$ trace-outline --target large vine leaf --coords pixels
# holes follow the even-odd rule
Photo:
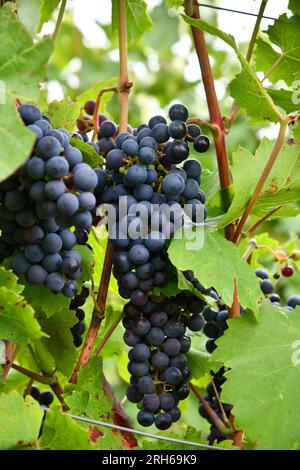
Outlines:
[[[54,294],[45,286],[29,284],[27,283],[23,292],[24,296],[28,302],[32,305],[34,309],[38,312],[42,311],[49,318],[57,312],[68,308],[70,300],[62,294]]]
[[[74,311],[66,309],[57,312],[48,319],[44,314],[40,314],[39,318],[39,322],[43,330],[48,336],[48,338],[42,338],[38,341],[33,342],[32,346],[36,353],[36,357],[38,357],[43,370],[48,370],[44,368],[49,366],[50,362],[48,358],[49,354],[54,359],[57,370],[61,372],[66,376],[70,375],[74,366],[77,356],[77,351],[73,343],[73,338],[70,329],[73,326],[78,322]],[[42,364],[43,357],[45,358]]]
[[[0,168],[0,181],[4,180],[18,168],[23,163],[30,153],[34,140],[33,134],[24,128],[16,110],[15,98],[29,101],[38,99],[38,83],[45,78],[45,66],[50,56],[53,47],[49,38],[34,43],[31,37],[22,24],[18,20],[15,13],[16,5],[8,1],[0,10],[0,43],[6,47],[0,47],[0,75],[1,79],[0,114],[0,151],[1,155]]]
[[[40,6],[40,12],[39,23],[37,28],[37,32],[40,32],[42,28],[44,23],[49,21],[51,19],[52,15],[57,7],[61,0],[40,0],[41,5]]]
[[[212,356],[213,360],[221,361],[231,368],[226,374],[227,380],[222,389],[222,398],[225,402],[234,404],[233,412],[237,426],[243,428],[251,441],[256,442],[258,449],[290,449],[294,443],[300,441],[300,430],[299,426],[300,414],[299,380],[300,374],[300,336],[299,307],[294,311],[287,311],[264,302],[260,311],[260,321],[256,322],[247,314],[237,319],[230,321],[230,327],[222,338],[217,340],[218,347]]]
[[[195,250],[188,250],[187,243],[191,241],[192,235],[190,229],[186,229],[182,238],[178,239],[174,238],[171,243],[168,251],[170,260],[177,268],[183,271],[188,269],[193,270],[196,278],[207,288],[213,286],[217,291],[227,305],[231,305],[233,301],[234,285],[234,281],[236,278],[240,302],[245,308],[249,307],[253,312],[257,312],[261,295],[257,280],[249,265],[240,257],[237,247],[230,242],[224,239],[224,236],[218,232],[204,232],[203,248]]]
[[[39,432],[43,415],[43,411],[37,402],[30,397],[28,397],[24,400],[20,394],[16,390],[8,394],[0,393],[0,450],[11,450],[20,446],[27,446],[29,447],[35,443]]]
[[[16,276],[10,271],[5,270],[3,267],[0,267],[0,325],[1,337],[15,342],[19,344],[28,344],[31,340],[40,338],[45,335],[42,332],[39,324],[34,315],[34,311],[31,305],[29,305],[21,294],[24,288],[25,287],[18,285]]]
[[[299,15],[300,15],[300,5],[298,1],[299,0],[289,0],[289,8],[294,14]]]
[[[127,32],[128,40],[129,44],[137,40],[147,31],[151,29],[152,25],[152,21],[150,17],[147,12],[147,3],[143,0],[127,0],[126,3]],[[117,0],[112,0],[112,28],[113,32],[118,31]]]
[[[292,91],[281,88],[282,89],[276,90],[278,89],[268,89],[268,93],[272,98],[276,105],[285,110],[285,112],[289,114],[297,111],[300,109],[300,105],[299,100],[297,103],[294,99],[294,92]]]
[[[257,199],[253,212],[266,213],[275,207],[297,202],[299,198],[300,180],[298,171],[300,163],[300,146],[286,144],[282,148],[275,164],[266,182],[263,190]],[[245,209],[261,176],[263,170],[270,156],[274,144],[267,139],[263,139],[254,156],[247,149],[239,148],[237,152],[233,153],[233,163],[231,169],[234,186],[234,194],[231,206],[219,223],[219,228],[224,227],[241,216]]]
[[[85,426],[79,424],[66,414],[64,414],[58,409],[53,409],[52,406],[51,411],[47,412],[42,435],[39,444],[40,449],[63,450],[95,450],[95,446],[90,441],[88,432]]]
[[[72,133],[74,131],[78,117],[80,113],[80,102],[73,102],[70,98],[66,97],[63,101],[58,101],[56,100],[50,103],[47,114],[51,121],[51,123],[54,128],[63,128],[67,130]]]
[[[280,119],[280,114],[272,100],[262,85],[255,73],[255,72],[246,59],[239,50],[233,36],[225,33],[219,29],[204,21],[199,19],[193,19],[183,14],[182,16],[185,22],[193,26],[203,30],[225,41],[235,52],[242,66],[242,72],[230,83],[230,91],[231,95],[239,106],[245,108],[248,114],[255,119],[261,119],[274,122],[278,122]]]
[[[284,14],[277,19],[273,25],[270,25],[266,33],[270,42],[267,42],[260,38],[257,43],[256,53],[255,55],[257,68],[265,73],[268,73],[268,79],[274,83],[283,80],[290,86],[300,78],[300,40],[299,36],[300,20],[300,16],[293,16],[289,18]],[[273,44],[280,48],[280,52],[275,51],[271,44]]]

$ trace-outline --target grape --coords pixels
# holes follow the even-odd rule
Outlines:
[[[24,230],[24,239],[29,243],[33,243],[33,244],[38,242],[41,241],[44,236],[44,231],[40,226],[34,225],[33,226]]]
[[[139,423],[141,425],[145,427],[151,426],[154,422],[154,414],[151,412],[143,410],[140,410],[138,414],[137,415],[137,420]]]
[[[300,305],[300,296],[298,295],[293,295],[289,297],[287,301],[287,304],[289,307],[296,308],[297,305]]]
[[[73,178],[74,184],[77,189],[81,191],[90,191],[94,189],[97,185],[98,183],[98,179],[97,175],[94,170],[88,167],[83,167],[79,168],[75,171],[76,166],[74,169],[74,174]]]
[[[194,124],[190,124],[187,126],[187,130],[188,134],[187,139],[192,142],[194,139],[195,138],[202,134],[200,127],[198,125]]]
[[[63,182],[58,180],[54,180],[52,181],[48,181],[45,186],[44,189],[44,193],[47,198],[54,201],[64,194],[66,188]]]
[[[160,400],[159,396],[153,393],[149,393],[151,394],[145,394],[143,398],[142,405],[144,410],[153,412],[157,412],[159,410],[160,406]]]
[[[30,394],[35,400],[39,401],[41,393],[40,392],[39,388],[37,386],[33,385],[32,384]]]
[[[169,365],[169,358],[165,353],[161,352],[156,352],[153,356],[151,360],[152,365],[159,371],[162,371],[166,369]]]
[[[146,262],[146,263],[139,265],[136,269],[136,274],[140,280],[141,279],[146,280],[150,278],[153,274],[154,270],[152,265],[150,262]]]
[[[130,373],[135,376],[138,377],[142,377],[147,376],[148,372],[149,372],[149,368],[147,363],[141,363],[133,362],[130,367]]]
[[[88,115],[93,115],[95,110],[96,101],[92,99],[89,99],[84,105],[84,109]]]
[[[40,110],[34,105],[27,104],[23,104],[19,106],[18,110],[22,119],[26,125],[33,124],[37,121],[41,119],[42,117]]]
[[[158,175],[156,170],[154,169],[149,168],[148,170],[147,168],[147,179],[146,183],[149,184],[156,183],[158,179]]]
[[[186,121],[188,118],[188,112],[187,108],[184,105],[180,104],[175,104],[171,106],[169,110],[169,117],[171,120],[172,121],[177,121],[175,120],[182,121]]]
[[[219,327],[217,323],[213,321],[210,321],[204,325],[203,332],[207,337],[212,338],[214,339],[219,337],[221,332]]]
[[[58,234],[54,233],[48,233],[44,238],[42,244],[43,250],[47,253],[57,253],[61,250],[62,246],[62,240]]]
[[[261,279],[263,280],[264,279],[268,279],[269,277],[268,273],[265,270],[261,269],[256,269],[255,272],[256,276]]]
[[[96,204],[96,199],[94,195],[92,193],[88,192],[83,192],[78,195],[79,207],[80,209],[85,210],[91,211],[95,206]]]
[[[51,159],[51,157],[54,157],[60,155],[61,148],[61,144],[60,143],[55,137],[50,136],[46,136],[44,137],[38,141],[37,148],[37,153],[38,155],[46,160]]]
[[[87,229],[87,230],[90,229],[93,220],[92,217],[91,213],[88,211],[82,211],[75,213],[72,218],[72,221],[76,228]]]
[[[75,346],[77,348],[81,346],[83,342],[83,340],[82,336],[78,335],[73,335],[73,343]],[[64,288],[63,291],[64,293]]]
[[[164,312],[153,312],[150,317],[150,321],[153,326],[159,327],[163,327],[166,323],[168,319],[168,317],[166,313]]]
[[[169,196],[177,196],[181,194],[184,190],[185,188],[185,184],[184,180],[181,175],[180,175],[176,173],[170,173],[164,178],[163,183],[163,192]]]
[[[269,299],[271,303],[280,303],[280,296],[277,294],[273,294],[271,295],[270,295]]]
[[[136,289],[132,291],[129,298],[130,298],[134,305],[142,306],[143,305],[147,302],[148,298],[146,294],[142,291],[138,289]]]
[[[57,293],[61,292],[64,286],[64,279],[62,275],[58,273],[54,272],[55,273],[50,273],[47,277],[46,281],[46,285],[52,292]]]
[[[142,336],[147,334],[150,329],[150,323],[147,319],[141,318],[138,319],[134,320],[133,319],[131,328],[132,332],[138,336]]]
[[[33,263],[37,263],[43,259],[44,253],[43,249],[37,244],[28,244],[25,249],[24,252],[26,258],[29,262]]]
[[[155,384],[152,378],[148,376],[144,376],[140,378],[137,385],[139,390],[143,395],[153,393],[155,390]]]
[[[31,265],[26,258],[23,253],[17,253],[12,260],[12,267],[15,272],[19,275],[25,274],[27,272]]]
[[[62,263],[62,269],[65,274],[70,277],[72,277],[72,274],[77,272],[79,270],[80,266],[80,262],[76,259],[70,256],[67,256],[63,258]]]
[[[188,177],[197,181],[198,181],[201,174],[202,170],[201,164],[196,160],[187,160],[186,162],[185,160],[183,167]]]
[[[185,123],[180,121],[174,120],[169,126],[169,133],[172,138],[177,139],[181,139],[185,137],[187,132],[187,128]]]
[[[52,253],[54,254],[49,254],[44,257],[42,263],[43,267],[48,271],[48,273],[59,271],[61,267],[62,263],[62,257],[57,253]]]
[[[208,321],[212,321],[216,320],[217,314],[217,313],[212,310],[210,306],[206,305],[203,311],[203,315],[204,319],[208,322]]]
[[[147,147],[151,148],[155,151],[157,150],[158,146],[157,142],[156,141],[153,137],[149,136],[148,137],[144,137],[144,138],[140,140],[139,144],[139,148],[141,149],[145,147]]]
[[[54,398],[53,394],[49,391],[45,391],[40,394],[39,402],[41,406],[42,405],[48,407],[50,406],[54,399]]]
[[[113,149],[107,154],[106,159],[106,165],[107,169],[112,170],[118,170],[123,165],[123,161],[124,155],[122,150],[118,149]]]
[[[150,147],[142,147],[138,152],[138,158],[141,164],[145,165],[149,165],[154,163],[156,159],[156,153],[154,149]]]
[[[160,255],[154,255],[156,256],[151,256],[150,261],[152,265],[154,270],[157,271],[163,271],[166,266],[166,262],[164,258]]]
[[[149,121],[148,125],[150,129],[153,129],[155,125],[159,124],[160,123],[166,124],[167,123],[166,119],[163,116],[157,115],[153,117],[149,120]]]
[[[76,148],[71,146],[68,146],[68,147],[64,149],[64,154],[63,154],[65,158],[68,163],[70,168],[72,168],[76,165],[80,164],[82,161],[82,155],[79,149]]]
[[[263,279],[260,283],[260,287],[263,293],[267,295],[272,293],[274,289],[274,285],[271,280],[267,279]]]
[[[60,131],[56,129],[51,129],[46,132],[45,135],[55,137],[60,143],[63,148],[66,144],[67,144],[65,135]]]
[[[127,171],[124,177],[124,182],[125,186],[129,188],[133,188],[139,185],[140,184],[144,184],[147,179],[147,172],[146,170],[143,166],[136,164],[130,167]]]
[[[172,420],[171,416],[167,413],[159,413],[155,418],[155,424],[157,428],[161,430],[165,430],[169,428],[171,426],[172,422]]]
[[[294,274],[294,270],[293,267],[287,265],[285,266],[281,269],[281,274],[285,277],[290,277]]]
[[[124,334],[123,339],[125,343],[126,344],[132,347],[138,345],[140,338],[131,331],[130,330],[126,330]]]
[[[71,193],[66,193],[59,197],[59,198],[57,202],[57,207],[61,214],[67,215],[71,215],[75,214],[79,207],[79,201],[76,195],[75,195]]]
[[[103,138],[104,137],[108,138],[110,137],[114,137],[117,132],[117,128],[116,124],[112,121],[108,120],[104,120],[100,125],[99,132],[99,138]]]
[[[129,255],[128,253],[118,252],[114,254],[114,264],[118,270],[122,273],[124,273],[128,271],[132,268],[132,264],[130,260]],[[134,252],[133,255],[135,255]]]
[[[177,338],[180,334],[181,330],[180,325],[180,323],[174,320],[170,320],[165,323],[163,330],[165,334],[168,338]]]
[[[34,125],[38,127],[42,130],[43,135],[45,135],[46,134],[49,129],[50,131],[51,125],[46,119],[42,118],[43,119],[38,119],[38,120],[34,122]]]
[[[47,278],[48,274],[46,270],[41,266],[37,264],[34,264],[28,269],[27,274],[27,278],[30,283],[35,284],[44,284]]]
[[[188,178],[185,183],[185,187],[183,193],[182,191],[182,196],[186,198],[187,199],[193,199],[197,197],[199,189],[197,182],[194,179]]]
[[[178,355],[171,358],[170,361],[170,366],[173,367],[178,368],[181,372],[187,365],[187,360],[185,356],[181,353],[178,354]]]
[[[165,244],[165,238],[163,234],[157,231],[151,231],[145,240],[145,245],[149,252],[155,253],[161,251],[163,248]]]
[[[129,401],[133,403],[137,403],[141,401],[143,399],[143,395],[139,390],[137,385],[133,384],[131,385],[129,385],[129,387],[127,389],[126,395]]]
[[[22,191],[17,190],[13,190],[6,193],[4,200],[7,209],[11,211],[20,211],[25,206],[26,202],[26,197],[24,197],[24,195]]]
[[[46,170],[48,177],[52,178],[53,179],[59,179],[67,175],[69,171],[69,166],[67,160],[62,157],[56,156],[54,156],[47,161],[46,166]]]
[[[137,186],[136,186],[133,192],[134,196],[135,197],[137,201],[151,201],[153,194],[153,189],[150,185],[146,184],[141,184]]]
[[[172,385],[178,385],[182,380],[182,374],[178,368],[176,367],[169,367],[164,373],[165,381]]]
[[[28,161],[26,166],[26,170],[29,176],[34,179],[38,180],[43,178],[46,172],[46,165],[43,159],[42,159],[38,157],[34,157]]]
[[[181,415],[181,412],[179,408],[177,407],[175,407],[173,408],[169,410],[168,409],[168,414],[171,416],[172,420],[172,422],[176,422],[180,419]]]
[[[163,352],[169,356],[170,357],[175,356],[179,353],[181,349],[181,345],[179,341],[177,339],[173,338],[170,338],[166,340],[163,345]]]
[[[123,143],[122,145],[122,149],[125,154],[130,157],[133,157],[138,154],[139,147],[138,143],[134,140],[130,139],[126,139]]]
[[[157,123],[152,129],[152,136],[156,141],[156,142],[161,144],[166,142],[168,141],[170,136],[169,129],[169,128],[166,123]]]
[[[187,326],[191,331],[196,331],[194,332],[200,331],[203,329],[204,325],[204,320],[202,316],[200,315],[194,315],[188,319]]]
[[[76,243],[76,237],[74,233],[67,229],[66,229],[59,231],[59,235],[62,241],[62,248],[65,250],[71,250]]]
[[[149,331],[146,336],[146,340],[149,341],[147,342],[153,346],[159,346],[163,343],[164,339],[164,333],[162,329],[157,327],[152,327]]]
[[[30,189],[29,194],[32,200],[39,202],[43,200],[44,198],[45,183],[41,181],[38,181],[32,185]]]
[[[195,150],[200,153],[204,153],[205,152],[209,149],[210,145],[210,141],[208,137],[203,135],[201,135],[195,138],[193,145]]]
[[[175,399],[173,394],[171,393],[165,393],[160,395],[159,396],[160,403],[160,407],[163,411],[167,411],[169,410],[175,406]]]
[[[128,254],[129,259],[133,265],[141,265],[147,262],[149,258],[149,252],[147,248],[143,245],[140,244],[133,246],[130,250]]]

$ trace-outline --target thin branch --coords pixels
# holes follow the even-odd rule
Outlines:
[[[15,349],[12,341],[8,341],[5,348],[5,355],[6,363],[3,367],[3,371],[2,378],[3,382],[7,377],[8,375],[13,362],[15,359],[20,347],[19,345],[16,345]]]
[[[92,138],[93,143],[96,139],[98,134],[99,128],[99,109],[102,97],[105,93],[113,91],[114,92],[118,92],[118,88],[117,86],[114,86],[110,87],[102,88],[99,92],[96,100],[93,118],[94,126],[94,130]]]
[[[203,406],[204,409],[211,419],[215,425],[222,433],[227,434],[228,434],[229,430],[223,422],[218,416],[215,412],[202,396],[195,386],[194,386],[190,381],[189,386],[191,390],[198,399]]]
[[[274,165],[279,154],[285,139],[286,131],[288,126],[288,122],[287,118],[281,121],[279,133],[276,142],[269,159],[259,180],[251,198],[239,223],[234,234],[232,241],[235,243],[237,243],[241,234],[245,224],[254,206],[256,201],[259,196],[270,173]]]
[[[70,380],[71,383],[77,383],[77,376],[81,366],[87,364],[91,356],[92,352],[98,333],[100,326],[105,314],[106,300],[107,296],[112,265],[112,250],[111,246],[112,242],[108,238],[102,273],[97,296],[97,301],[93,311],[92,318],[82,350]]]
[[[256,41],[260,26],[263,16],[268,0],[262,0],[259,12],[256,21],[252,34],[247,53],[246,58],[246,60],[250,63],[251,58],[253,53]],[[232,106],[231,111],[227,120],[228,127],[231,127],[235,118],[236,115],[239,110],[239,108],[236,103],[235,101]]]
[[[218,126],[215,125],[207,121],[202,120],[199,118],[195,117],[191,117],[185,122],[188,124],[197,124],[198,126],[205,127],[209,128],[213,134],[217,133],[219,130]]]
[[[118,8],[118,21],[119,43],[119,86],[120,90],[119,111],[119,128],[120,132],[126,131],[128,123],[128,101],[130,89],[133,83],[129,81],[128,72],[128,62],[127,39],[126,9],[126,0],[118,0],[117,4]]]
[[[262,84],[271,74],[278,66],[282,61],[284,57],[282,54],[272,65],[265,75],[261,81]]]
[[[214,380],[210,373],[209,374],[214,391],[214,392],[220,408],[224,422],[229,426],[227,427],[232,426],[232,425],[228,419],[225,412],[221,399],[215,384],[214,381]]]
[[[214,133],[214,140],[219,172],[220,185],[223,192],[223,198],[224,206],[228,207],[229,203],[225,190],[231,185],[231,177],[225,137],[225,128],[216,93],[214,84],[214,80],[209,58],[207,47],[205,40],[203,31],[197,27],[191,26],[192,33],[194,41],[195,49],[197,54],[202,76],[203,83],[205,90],[210,117],[210,123],[216,127],[219,131]],[[197,1],[189,0],[185,0],[185,10],[187,15],[195,19],[200,19],[199,7],[198,6]],[[227,239],[232,239],[234,230],[233,225],[229,225],[225,230]]]
[[[54,43],[60,30],[61,25],[62,23],[65,10],[66,6],[67,0],[62,0],[56,24],[55,29],[52,35],[52,39]]]
[[[265,215],[264,217],[260,219],[250,228],[248,230],[243,236],[247,237],[250,235],[252,235],[255,230],[267,220],[274,214],[282,208],[284,206],[278,206]]]
[[[122,319],[124,315],[123,311],[116,319],[107,332],[101,341],[97,349],[96,348],[96,353],[97,355],[100,354],[100,353],[108,340],[119,324]]]
[[[22,367],[14,363],[10,366],[15,370],[37,382],[45,384],[52,385],[56,382],[56,378],[54,377],[49,377],[41,375]]]

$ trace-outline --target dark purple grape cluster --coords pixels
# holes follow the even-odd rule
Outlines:
[[[53,393],[50,391],[43,391],[42,393],[36,385],[32,385],[31,389],[30,394],[41,406],[48,407],[51,405],[54,399]]]
[[[263,293],[270,302],[275,306],[282,307],[288,310],[292,311],[298,306],[300,306],[300,295],[295,294],[290,296],[282,306],[281,303],[282,299],[279,294],[275,292],[276,288],[276,284],[272,281],[271,276],[265,269],[259,268],[254,271],[260,283],[260,287]],[[280,279],[280,275],[276,272],[273,276],[274,280],[277,281]],[[289,275],[284,277],[290,277]]]
[[[76,347],[80,347],[83,342],[83,335],[85,331],[85,322],[84,324],[85,317],[85,313],[82,307],[83,307],[90,293],[90,289],[85,285],[83,285],[80,294],[78,294],[71,300],[70,305],[70,310],[74,310],[78,321],[71,329],[71,331],[73,338],[73,343]]]
[[[125,328],[124,341],[130,348],[128,370],[132,376],[127,392],[128,401],[139,404],[140,410],[137,416],[138,422],[143,426],[149,426],[154,423],[158,429],[163,430],[167,429],[180,418],[181,414],[178,404],[180,400],[184,400],[189,394],[188,382],[190,377],[190,373],[186,356],[192,344],[187,330],[195,332],[201,331],[205,322],[201,314],[205,302],[197,297],[182,293],[172,298],[166,298],[151,296],[143,306],[135,306],[132,301],[125,305],[123,324]]]
[[[0,184],[0,259],[2,260],[13,255],[12,266],[16,274],[26,276],[27,282],[34,284],[44,284],[54,293],[61,293],[72,298],[77,292],[77,280],[81,278],[82,274],[80,253],[75,249],[77,244],[85,244],[93,220],[92,213],[96,203],[96,199],[93,193],[98,183],[97,173],[83,161],[81,152],[70,144],[70,134],[64,129],[53,129],[48,118],[42,115],[39,109],[33,105],[24,104],[19,107],[19,113],[27,129],[34,133],[36,138],[32,154],[23,166],[14,174]]]
[[[226,380],[224,376],[225,368],[223,367],[216,372],[211,371],[212,380],[206,388],[206,395],[202,395],[204,399],[215,412],[221,421],[224,422],[224,412],[228,421],[229,419],[232,407],[230,404],[227,404],[220,401],[220,398],[222,390],[222,386]],[[216,441],[219,442],[230,438],[230,436],[221,432],[216,426],[210,417],[202,404],[200,404],[199,408],[199,412],[200,416],[207,420],[211,425],[210,429],[210,433],[208,437],[209,443],[212,444]]]

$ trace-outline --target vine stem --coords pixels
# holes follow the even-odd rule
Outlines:
[[[190,382],[189,384],[188,384],[191,390],[198,399],[203,406],[204,409],[211,419],[215,425],[222,433],[227,434],[229,430],[223,422],[207,402],[202,396],[195,386]]]
[[[286,118],[281,121],[279,133],[276,142],[269,159],[259,180],[251,198],[248,204],[242,217],[239,222],[233,237],[232,240],[235,244],[238,242],[244,226],[252,210],[257,199],[260,194],[267,179],[275,163],[284,142],[287,129],[288,125],[288,118]]]
[[[252,234],[253,234],[254,231],[268,219],[274,214],[282,208],[284,206],[278,206],[266,214],[265,216],[260,219],[246,232],[244,236],[247,237]]]
[[[225,128],[218,101],[215,89],[214,80],[209,58],[207,47],[205,40],[203,31],[197,27],[191,26],[192,34],[197,55],[201,71],[203,83],[205,90],[210,117],[210,123],[214,126],[216,130],[214,133],[214,141],[217,158],[221,191],[223,189],[224,201],[224,205],[228,205],[229,201],[227,199],[225,191],[231,184],[231,177],[225,137]],[[195,19],[200,19],[199,7],[197,1],[193,0],[185,0],[185,10],[187,15]],[[226,238],[231,240],[234,232],[233,226],[231,223],[225,230]]]
[[[60,29],[62,22],[66,6],[67,0],[62,0],[62,1],[59,12],[55,27],[55,29],[52,35],[52,39],[54,43],[56,39]]]
[[[109,284],[110,275],[112,267],[112,251],[111,246],[112,242],[108,238],[105,256],[101,278],[98,291],[96,303],[93,312],[91,321],[83,347],[76,365],[71,377],[70,382],[75,384],[77,381],[77,376],[81,366],[87,364],[91,356],[101,323],[104,317],[105,313],[106,302]]]
[[[254,49],[256,41],[260,26],[263,16],[268,0],[262,0],[257,18],[255,24],[252,34],[247,53],[246,58],[246,60],[250,63],[251,59]],[[234,102],[230,113],[228,121],[229,123],[229,127],[231,127],[236,115],[239,110],[239,108],[236,103],[237,102]]]
[[[99,128],[99,109],[102,97],[105,93],[113,91],[114,92],[118,92],[118,88],[117,86],[114,86],[110,87],[102,88],[99,92],[96,100],[93,118],[94,126],[94,130],[92,138],[93,143],[96,139],[98,134]]]
[[[3,382],[7,377],[8,375],[13,362],[21,346],[17,345],[14,350],[14,347],[13,342],[9,340],[5,347],[5,355],[6,363],[3,367],[3,371],[2,378]]]

